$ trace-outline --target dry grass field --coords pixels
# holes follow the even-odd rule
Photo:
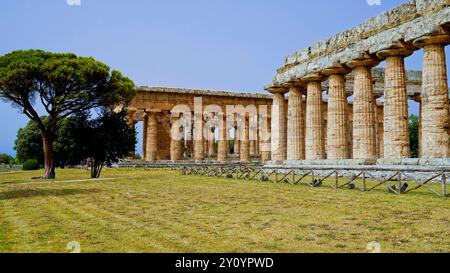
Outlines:
[[[329,188],[313,188],[302,185],[277,184],[192,176],[181,176],[179,171],[161,170],[113,170],[105,170],[100,180],[88,180],[89,172],[82,170],[59,170],[57,181],[30,180],[32,176],[42,175],[42,171],[32,172],[0,173],[0,252],[69,252],[66,247],[68,242],[75,241],[80,243],[82,252],[357,252],[365,253],[368,242],[375,241],[380,242],[383,252],[450,252],[450,199],[439,198],[431,193],[420,192],[399,196],[382,191],[363,193],[357,191],[343,190],[335,191]]]

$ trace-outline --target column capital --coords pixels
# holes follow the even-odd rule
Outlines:
[[[393,43],[390,47],[376,53],[377,57],[381,59],[385,59],[389,57],[407,57],[413,54],[415,49],[413,45],[402,41],[400,41]]]
[[[377,66],[380,62],[376,56],[367,54],[368,53],[362,53],[360,58],[355,59],[350,61],[346,63],[346,67],[347,66],[352,69],[359,67],[373,67]]]
[[[321,72],[324,75],[328,76],[328,77],[332,75],[345,75],[351,72],[351,71],[352,70],[345,65],[341,64],[337,64],[333,66],[325,69]]]
[[[287,88],[283,87],[279,85],[271,84],[264,86],[264,88],[265,90],[273,94],[280,93],[286,93],[288,92]]]
[[[307,83],[316,82],[320,82],[324,81],[326,77],[322,74],[319,72],[314,72],[316,73],[311,73],[307,75],[302,78],[301,79],[302,82]]]
[[[445,45],[450,44],[450,35],[445,33],[435,33],[433,34],[429,34],[421,37],[413,41],[413,44],[415,47],[422,48],[428,45],[434,45],[432,44],[441,45]]]
[[[288,81],[290,82],[288,82],[281,84],[281,87],[286,89],[287,90],[286,92],[288,92],[288,90],[292,87],[294,87],[294,82]]]
[[[299,88],[306,86],[306,82],[305,82],[300,78],[295,77],[297,76],[293,76],[288,83],[292,86],[289,87],[301,87]]]

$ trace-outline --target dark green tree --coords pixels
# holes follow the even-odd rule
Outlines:
[[[44,160],[43,145],[40,131],[35,122],[31,121],[23,128],[19,129],[15,143],[15,149],[17,153],[17,159],[22,163],[28,160],[34,159],[37,160],[40,165],[44,165]],[[53,141],[55,166],[63,168],[69,163],[69,159],[73,150],[73,141],[69,126],[73,118],[64,118],[58,122],[56,131],[55,140]],[[44,116],[45,117],[40,117],[44,124],[47,124],[48,118]]]
[[[409,129],[410,139],[411,157],[414,158],[418,158],[419,156],[419,117],[416,115],[410,115],[409,118]]]
[[[54,149],[53,145],[56,135],[57,125],[60,120],[82,111],[87,111],[99,107],[127,104],[131,100],[135,93],[134,83],[119,72],[111,69],[106,65],[91,58],[81,57],[68,53],[55,53],[38,50],[28,50],[26,51],[15,51],[0,57],[0,98],[11,103],[18,108],[35,123],[42,137],[45,172],[45,178],[55,178]],[[38,113],[36,104],[41,104],[48,117],[48,121],[46,125]]]
[[[103,111],[101,115],[95,119],[90,119],[88,114],[84,113],[77,116],[71,124],[72,137],[74,141],[74,147],[72,155],[72,161],[75,162],[85,161],[91,166],[91,178],[99,178],[104,165],[108,166],[131,154],[134,149],[137,142],[135,129],[129,127],[125,111],[117,113],[110,111]]]
[[[11,156],[7,154],[0,154],[0,164],[10,164],[13,160],[14,162],[14,158]]]
[[[20,163],[23,163],[28,160],[33,159],[37,160],[39,164],[43,165],[44,161],[43,146],[41,134],[35,122],[31,120],[25,127],[18,130],[14,148],[17,158]],[[45,123],[45,119],[43,118],[43,119]]]

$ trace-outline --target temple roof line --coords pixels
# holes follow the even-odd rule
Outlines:
[[[209,96],[232,97],[244,98],[265,99],[272,99],[272,96],[268,94],[253,92],[255,93],[250,93],[242,92],[211,90],[205,89],[207,90],[194,89],[182,88],[160,87],[153,87],[143,86],[138,88],[138,91],[143,92],[165,93],[176,94],[182,94],[186,95],[186,94],[202,96]]]
[[[343,67],[355,60],[361,60],[365,58],[382,61],[375,55],[384,50],[394,48],[400,45],[415,50],[419,49],[412,43],[423,36],[430,35],[447,34],[450,28],[450,0],[412,0],[372,18],[357,26],[335,35],[328,39],[319,42],[298,51],[286,57],[283,66],[279,68],[269,88],[280,88],[290,83],[299,81],[306,76],[332,68]],[[414,75],[409,73],[411,81]]]

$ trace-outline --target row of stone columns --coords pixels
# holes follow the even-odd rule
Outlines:
[[[220,122],[217,143],[217,155],[215,149],[215,131],[213,128],[205,129],[205,121],[203,115],[193,115],[193,126],[191,126],[190,131],[184,131],[188,128],[183,125],[179,128],[178,133],[183,136],[183,139],[177,139],[170,135],[170,161],[179,161],[190,157],[196,161],[200,161],[217,156],[217,161],[224,162],[229,160],[230,148],[230,132],[227,126],[227,120],[226,115],[217,116]],[[248,161],[252,158],[259,157],[261,153],[261,159],[270,160],[266,152],[260,152],[260,142],[254,139],[250,140],[249,116],[244,117],[237,122],[243,122],[242,130],[238,130],[238,126],[235,127],[234,146],[234,153],[240,161]],[[143,160],[152,162],[160,159],[158,152],[158,129],[160,125],[158,120],[158,112],[145,112],[143,131],[144,138],[143,141]],[[170,124],[173,126],[179,121],[180,117],[171,116]],[[133,117],[129,117],[130,122],[133,121],[130,126],[136,126]],[[184,140],[188,133],[192,136],[192,140]],[[204,131],[208,132],[206,138]],[[178,131],[171,131],[172,134]],[[185,150],[189,151],[185,154]]]
[[[366,55],[358,59],[293,81],[280,87],[275,87],[268,90],[273,93],[272,126],[272,157],[273,161],[295,160],[348,159],[352,158],[374,163],[379,153],[388,159],[403,159],[411,157],[408,122],[408,109],[407,80],[404,58],[415,52],[413,47],[400,42],[388,49],[380,52],[375,56]],[[445,53],[444,46],[450,42],[449,35],[431,35],[414,41],[414,47],[424,47],[424,60],[420,114],[421,156],[427,158],[450,158],[450,115]],[[377,106],[373,90],[372,67],[377,66],[382,59],[386,61],[385,77],[384,120],[383,126],[377,126]],[[354,76],[352,142],[351,148],[348,139],[349,132],[348,105],[345,89],[345,75],[353,70]],[[327,130],[327,143],[325,146],[322,88],[321,83],[327,76],[329,80]],[[287,109],[285,103],[285,93],[290,93]],[[384,144],[381,152],[378,142],[380,138]],[[304,106],[303,94],[306,96],[306,106]],[[304,107],[306,107],[306,115],[304,115]]]

